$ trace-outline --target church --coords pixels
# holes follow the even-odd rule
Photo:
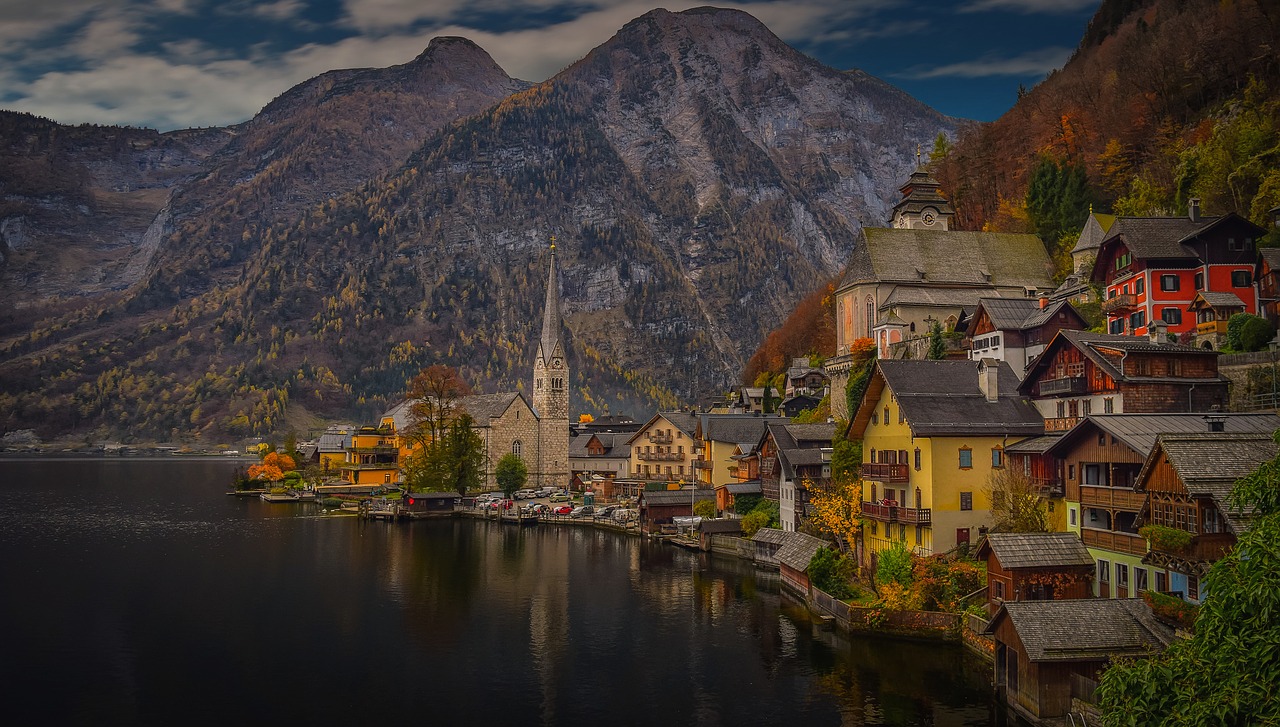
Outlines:
[[[532,402],[521,392],[506,392],[468,395],[459,399],[457,405],[474,419],[473,427],[483,440],[486,457],[486,470],[481,488],[486,490],[498,489],[494,470],[498,462],[508,452],[521,457],[528,468],[528,487],[568,487],[570,483],[569,454],[569,370],[563,338],[555,248],[552,243],[541,334],[533,362]],[[400,432],[409,425],[409,401],[399,404],[381,418]]]

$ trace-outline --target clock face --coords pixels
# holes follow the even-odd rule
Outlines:
[[[552,362],[552,368],[558,369],[562,367],[562,362],[559,358],[555,358]]]
[[[929,225],[933,225],[936,219],[934,210],[926,210],[922,217],[924,224]]]

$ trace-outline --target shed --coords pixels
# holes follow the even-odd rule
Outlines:
[[[721,518],[709,520],[703,520],[698,527],[699,533],[699,543],[702,550],[707,551],[711,550],[712,537],[719,536],[732,538],[742,536],[741,520],[736,518]]]
[[[995,685],[1011,708],[1032,722],[1064,716],[1070,712],[1073,696],[1089,701],[1099,673],[1113,659],[1120,657],[1138,657],[1160,652],[1173,641],[1173,630],[1154,617],[1142,599],[1079,599],[1075,600],[1004,602],[983,632],[995,639]]]
[[[807,572],[812,559],[820,549],[829,545],[827,541],[799,532],[785,532],[783,544],[778,551],[776,557],[779,564],[782,586],[790,588],[800,595],[808,597],[810,588],[810,581]]]
[[[990,533],[978,549],[977,557],[986,561],[988,576],[988,613],[992,614],[1006,601],[1082,599],[1089,595],[1089,579],[1094,571],[1095,561],[1076,533]]]
[[[761,528],[752,538],[755,551],[754,559],[757,564],[778,565],[777,554],[786,541],[786,533],[782,530],[770,528]]]
[[[456,492],[418,492],[416,493],[406,493],[402,498],[400,505],[400,512],[411,517],[435,513],[451,513],[457,501],[460,497]]]
[[[652,491],[646,490],[640,493],[639,506],[642,531],[648,533],[659,532],[663,525],[671,525],[675,517],[692,515],[693,503],[704,500],[713,501],[715,494],[713,490],[695,489],[665,490]]]

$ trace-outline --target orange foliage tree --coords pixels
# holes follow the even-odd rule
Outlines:
[[[829,534],[836,538],[842,550],[847,550],[856,539],[861,529],[860,515],[861,511],[862,481],[855,477],[833,477],[821,485],[808,479],[803,483],[809,492],[811,511],[810,520],[814,527],[821,532]]]
[[[249,467],[247,472],[249,479],[256,479],[270,481],[277,481],[283,479],[284,473],[296,469],[296,464],[290,456],[274,452],[270,452],[263,457],[262,463]]]
[[[826,282],[800,302],[780,327],[771,332],[749,360],[742,377],[743,383],[751,384],[763,372],[783,372],[793,358],[814,354],[824,357],[834,356],[836,340],[834,312],[834,291],[838,281],[834,279]]]

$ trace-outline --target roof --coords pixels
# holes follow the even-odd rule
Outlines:
[[[1006,454],[1039,454],[1043,453],[1060,440],[1062,435],[1058,433],[1033,437],[1005,446],[1004,450]]]
[[[1064,329],[1059,331],[1048,344],[1043,352],[1030,363],[1025,377],[1018,386],[1024,393],[1028,393],[1039,379],[1038,374],[1046,368],[1053,359],[1053,354],[1058,347],[1070,345],[1078,349],[1105,373],[1118,381],[1131,381],[1135,380],[1154,381],[1159,380],[1186,384],[1225,383],[1229,380],[1224,376],[1201,378],[1157,377],[1140,377],[1123,374],[1103,352],[1115,352],[1116,356],[1134,352],[1172,354],[1183,356],[1212,356],[1216,360],[1218,352],[1192,346],[1170,343],[1154,343],[1144,337],[1097,333],[1078,330]]]
[[[659,506],[682,505],[703,500],[714,500],[715,495],[713,490],[699,489],[690,490],[686,489],[683,490],[672,490],[642,491],[640,498],[642,503],[652,506]]]
[[[700,414],[699,418],[702,440],[732,443],[753,443],[759,440],[766,428],[766,418],[752,414]]]
[[[974,309],[983,297],[990,297],[994,291],[991,287],[976,288],[968,287],[948,287],[940,285],[908,284],[898,284],[879,306],[879,310],[890,310],[899,306],[927,306]],[[883,319],[881,323],[894,323],[901,325],[909,325],[902,318],[892,314]],[[1017,299],[1031,300],[1023,292],[1019,292]]]
[[[989,533],[977,556],[982,559],[987,551],[993,552],[1004,569],[1024,568],[1084,566],[1090,568],[1094,567],[1094,560],[1077,534],[1065,532],[1051,533]]]
[[[1245,304],[1238,296],[1231,292],[1217,291],[1199,291],[1189,306],[1188,310],[1197,310],[1205,307],[1196,304],[1202,300],[1208,307],[1215,309],[1238,308],[1244,308]]]
[[[1115,215],[1095,213],[1091,213],[1082,230],[1078,241],[1072,250],[1072,254],[1098,249],[1116,219]]]
[[[786,541],[787,533],[781,530],[772,528],[761,528],[752,538],[752,542],[760,542],[782,546]]]
[[[1183,240],[1194,236],[1221,218],[1217,217],[1203,217],[1194,222],[1187,216],[1174,217],[1118,217],[1112,226],[1102,244],[1106,243],[1115,238],[1120,238],[1136,258],[1159,259],[1198,258],[1198,253],[1183,244]]]
[[[782,426],[797,444],[804,442],[820,442],[825,446],[830,446],[836,429],[834,423],[828,422],[826,423],[818,423],[804,424],[786,423]]]
[[[1168,462],[1191,495],[1212,498],[1234,533],[1238,535],[1248,530],[1251,514],[1241,513],[1229,507],[1228,497],[1236,481],[1256,470],[1263,463],[1273,460],[1280,451],[1280,446],[1270,434],[1252,433],[1211,433],[1161,435],[1138,476],[1136,489],[1142,490],[1151,470],[1162,458]]]
[[[781,546],[776,555],[777,560],[788,567],[798,571],[806,571],[812,559],[819,549],[828,546],[828,542],[806,534],[797,532],[786,532]]]
[[[555,252],[555,247],[552,243],[550,251],[550,260],[544,308],[543,325],[537,355],[545,362],[549,362],[552,357],[558,355],[563,357],[564,353],[561,343],[561,318],[559,306],[559,296]]]
[[[345,452],[346,448],[350,446],[355,427],[338,430],[331,428],[319,437],[316,443],[317,451],[324,453]]]
[[[760,494],[762,491],[762,483],[758,480],[751,480],[753,481],[731,483],[717,487],[717,489],[723,488],[729,493],[734,495],[753,494]]]
[[[984,286],[1021,286],[1048,287],[1052,265],[1039,238],[1031,234],[880,228],[863,227],[861,240],[857,243],[842,285],[864,280],[944,283],[948,282]]]
[[[828,452],[824,458],[823,448],[794,448],[792,449],[780,450],[780,454],[784,455],[789,463],[794,466],[805,465],[815,465],[830,461],[830,455]]]
[[[1264,261],[1272,274],[1280,269],[1280,247],[1258,247],[1259,259],[1258,269],[1261,270],[1261,266]]]
[[[721,519],[702,520],[699,525],[699,531],[705,533],[742,533],[741,520],[730,518],[719,518]]]
[[[1101,598],[1040,601],[1005,601],[983,632],[991,635],[1005,618],[1010,619],[1031,662],[1104,660],[1122,656],[1138,656],[1161,651],[1173,641],[1173,630],[1156,619],[1142,599],[1108,599]]]
[[[852,437],[861,437],[870,417],[870,413],[884,386],[888,386],[896,397],[914,436],[952,435],[956,434],[1037,436],[1043,434],[1044,424],[1042,416],[1029,399],[1017,393],[1018,379],[1007,362],[990,362],[997,367],[997,398],[990,403],[979,387],[979,368],[985,363],[963,360],[876,360],[871,382],[853,419]]]
[[[629,457],[631,449],[628,443],[633,434],[632,432],[594,432],[592,433],[582,433],[575,437],[571,437],[569,441],[569,457],[574,458],[616,458]],[[593,455],[588,450],[588,446],[593,439],[597,439],[604,448],[604,453],[600,455]]]
[[[630,433],[626,441],[629,445],[637,439],[660,419],[667,421],[687,436],[693,438],[697,428],[698,420],[697,415],[681,411],[657,412],[640,428]]]
[[[457,492],[414,492],[406,495],[406,497],[412,497],[416,499],[435,500],[455,500],[461,497]]]
[[[459,398],[456,404],[457,408],[467,412],[473,419],[475,427],[488,427],[490,419],[502,416],[517,399],[522,398],[522,394],[511,392],[484,394],[474,394]]]
[[[1206,416],[1212,416],[1222,421],[1226,433],[1249,433],[1269,435],[1280,428],[1280,416],[1270,413],[1243,413],[1215,414],[1199,413],[1177,414],[1096,414],[1085,417],[1070,430],[1061,436],[1048,452],[1061,458],[1082,438],[1092,437],[1100,430],[1108,434],[1145,457],[1151,451],[1160,435],[1208,433]]]
[[[1079,320],[1079,315],[1065,298],[1052,301],[1041,307],[1040,300],[1035,298],[1016,298],[982,297],[977,304],[981,310],[985,310],[994,328],[998,330],[1028,330],[1046,324],[1060,311],[1066,308]],[[975,311],[974,318],[979,314]]]

